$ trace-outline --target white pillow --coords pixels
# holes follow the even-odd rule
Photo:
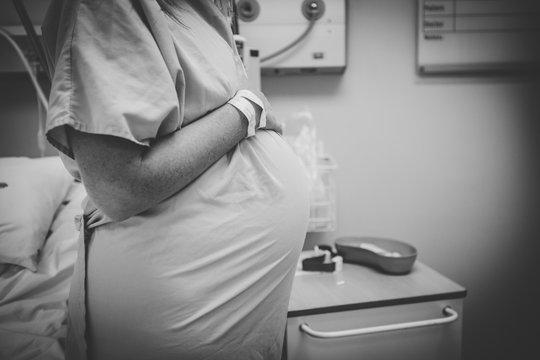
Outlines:
[[[39,253],[42,247],[56,211],[66,195],[73,179],[64,167],[59,157],[47,157],[34,159],[22,157],[0,158],[0,264],[15,264],[36,271]]]

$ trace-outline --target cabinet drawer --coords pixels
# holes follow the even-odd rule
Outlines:
[[[444,360],[461,359],[462,299],[456,299],[400,305],[389,306],[294,317],[288,318],[287,329],[286,355],[288,360],[306,360],[329,359],[333,360],[354,359],[386,360],[390,359],[411,360],[433,359]],[[399,324],[444,318],[443,309],[449,305],[458,315],[457,319],[448,323],[366,334],[329,338],[321,338],[310,335],[299,328],[303,323],[307,324],[311,329],[322,332],[332,332],[355,329],[377,327],[384,325]]]

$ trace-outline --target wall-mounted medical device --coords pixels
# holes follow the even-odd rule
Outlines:
[[[273,74],[306,73],[342,73],[346,66],[346,0],[236,0],[236,6],[239,34],[244,37],[251,48],[259,49],[261,70],[264,75]]]

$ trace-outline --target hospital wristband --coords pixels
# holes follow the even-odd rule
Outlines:
[[[266,118],[266,111],[263,103],[259,97],[258,97],[252,92],[248,90],[242,89],[244,90],[239,90],[236,95],[247,99],[254,103],[261,108],[261,112],[259,122],[257,129],[265,128],[267,123]]]
[[[236,95],[227,102],[234,107],[242,113],[246,118],[248,122],[247,136],[245,137],[250,137],[255,135],[256,122],[256,112],[254,107],[252,103],[244,97]]]

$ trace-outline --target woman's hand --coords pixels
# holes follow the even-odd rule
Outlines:
[[[282,122],[277,118],[275,114],[271,108],[265,108],[266,112],[266,126],[262,129],[271,130],[272,130],[276,132],[281,135],[283,134],[283,126],[284,128],[283,122]]]

